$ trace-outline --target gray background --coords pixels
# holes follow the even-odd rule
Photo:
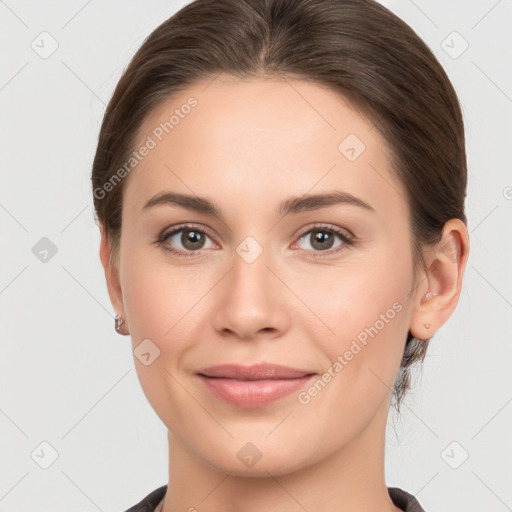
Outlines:
[[[0,119],[1,169],[0,208],[1,241],[0,290],[0,511],[122,511],[168,480],[166,430],[146,400],[136,376],[129,338],[117,336],[98,252],[99,234],[93,218],[90,170],[103,111],[126,64],[148,34],[186,2],[156,1],[26,1],[0,0]],[[391,411],[387,433],[386,476],[388,486],[398,486],[416,495],[427,511],[499,512],[512,509],[512,391],[510,366],[512,349],[509,321],[512,317],[512,233],[511,115],[512,111],[512,0],[453,1],[401,0],[382,2],[412,26],[435,52],[451,79],[461,100],[466,124],[469,177],[467,208],[472,248],[458,310],[432,340],[422,373],[417,373],[401,419]],[[42,259],[42,250],[53,244],[58,251]],[[47,56],[54,43],[59,47]]]

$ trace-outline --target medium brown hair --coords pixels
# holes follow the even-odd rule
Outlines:
[[[459,218],[467,225],[464,209],[467,175],[463,118],[455,90],[438,60],[412,28],[386,8],[372,0],[195,0],[166,20],[149,35],[134,56],[119,81],[105,112],[92,169],[92,184],[96,214],[110,242],[115,260],[119,247],[124,179],[106,193],[99,194],[134,151],[140,128],[149,113],[178,92],[199,81],[224,73],[243,78],[266,76],[299,78],[328,86],[346,99],[376,125],[389,147],[392,158],[392,169],[403,186],[409,207],[411,240],[415,277],[419,268],[425,269],[423,248],[439,242],[444,224],[451,218]],[[417,340],[409,331],[400,368],[393,390],[397,411],[410,385],[410,369],[413,364],[423,361],[430,340]]]

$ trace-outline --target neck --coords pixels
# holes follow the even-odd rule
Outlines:
[[[267,471],[265,476],[237,476],[228,471],[224,471],[208,463],[187,447],[182,441],[169,430],[169,483],[161,512],[191,511],[210,512],[259,512],[266,509],[275,512],[287,512],[301,509],[310,512],[400,512],[389,496],[385,482],[384,457],[386,423],[388,405],[386,400],[367,428],[356,437],[329,456],[312,465],[291,472],[271,473]]]

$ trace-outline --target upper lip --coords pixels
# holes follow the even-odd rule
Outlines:
[[[200,375],[210,377],[234,379],[240,380],[287,379],[293,379],[300,378],[314,374],[314,372],[299,369],[286,366],[266,363],[256,364],[250,366],[244,366],[236,364],[226,364],[205,368],[197,372]]]

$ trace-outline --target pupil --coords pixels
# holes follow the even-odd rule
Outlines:
[[[323,231],[316,231],[315,234],[315,244],[319,243],[318,247],[321,249],[329,248],[332,244],[332,238],[330,233]],[[329,242],[329,237],[331,243],[324,243],[325,241]]]
[[[188,248],[192,248],[192,249],[196,248],[201,245],[202,237],[203,233],[190,230],[189,231],[185,231],[183,234],[184,240],[182,240],[183,245],[187,248],[187,243],[190,246]],[[192,247],[190,247],[191,244]]]

